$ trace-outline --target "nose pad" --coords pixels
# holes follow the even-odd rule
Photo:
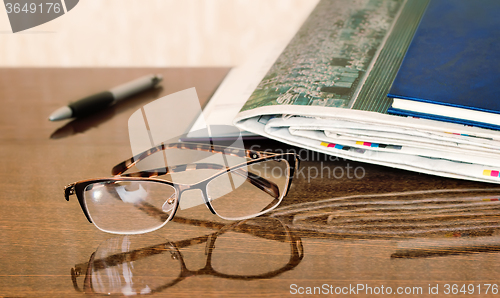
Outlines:
[[[174,207],[175,205],[176,198],[176,194],[174,193],[168,198],[162,206],[162,211],[166,213],[170,212]]]

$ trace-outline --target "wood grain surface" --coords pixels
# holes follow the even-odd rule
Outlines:
[[[131,156],[127,122],[133,112],[154,99],[195,86],[201,102],[206,102],[229,69],[214,68],[126,69],[0,69],[0,150],[2,165],[0,172],[0,297],[81,297],[92,292],[104,294],[150,294],[160,297],[170,295],[186,297],[203,296],[247,297],[292,296],[296,292],[316,289],[316,294],[349,290],[346,296],[371,296],[382,290],[422,291],[415,296],[431,296],[428,288],[438,289],[440,296],[446,293],[446,284],[459,286],[455,297],[466,296],[485,296],[486,284],[499,284],[500,218],[500,187],[496,185],[443,178],[339,159],[287,146],[273,141],[245,142],[246,146],[261,150],[294,151],[300,155],[302,162],[289,193],[280,206],[269,215],[244,222],[229,222],[212,215],[204,205],[179,211],[173,220],[159,230],[142,236],[117,236],[102,232],[87,221],[75,197],[68,202],[64,199],[63,186],[82,179],[111,176],[111,167]],[[69,102],[149,73],[158,73],[164,76],[163,88],[146,92],[87,118],[72,121],[50,122],[46,119],[52,111]],[[463,284],[467,293],[459,292]],[[494,294],[491,286],[488,295]]]

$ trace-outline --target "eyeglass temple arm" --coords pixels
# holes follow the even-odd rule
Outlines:
[[[136,155],[133,157],[124,161],[113,167],[112,171],[112,175],[120,175],[132,167],[140,161],[157,152],[169,149],[178,149],[202,151],[227,155],[241,157],[247,157],[252,159],[256,159],[262,157],[275,155],[275,153],[267,152],[261,152],[250,150],[207,144],[185,143],[173,143],[169,144],[161,144]]]
[[[247,180],[252,184],[265,192],[276,199],[280,198],[280,193],[279,188],[275,183],[268,180],[248,171],[246,172],[247,176]],[[234,172],[242,176],[244,176],[244,174],[240,174],[241,169],[238,169]]]
[[[275,183],[244,169],[240,168],[231,171],[225,166],[217,164],[207,163],[197,163],[195,164],[189,164],[179,165],[171,167],[166,167],[144,171],[121,175],[123,177],[152,177],[164,175],[171,173],[174,173],[192,170],[208,169],[221,170],[225,169],[231,173],[237,174],[242,177],[246,177],[247,181],[258,188],[262,190],[271,196],[275,198],[279,198],[280,194],[279,187]]]

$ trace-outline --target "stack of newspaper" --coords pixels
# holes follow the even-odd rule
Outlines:
[[[278,46],[270,56],[258,54],[262,63],[252,62],[233,70],[216,93],[205,110],[205,118],[209,124],[224,124],[233,110],[231,118],[236,126],[246,131],[297,146],[348,159],[453,178],[499,183],[500,157],[500,132],[471,126],[386,114],[392,102],[387,95],[428,1],[414,0],[376,0],[334,1],[322,0],[283,51]]]

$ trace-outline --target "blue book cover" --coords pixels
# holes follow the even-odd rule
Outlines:
[[[481,119],[481,112],[474,117],[460,117],[472,111],[479,111],[500,114],[500,0],[431,0],[423,16],[388,95],[389,97],[402,99],[402,101],[436,104],[430,114],[444,116],[453,122],[475,125],[474,120]],[[440,113],[440,106],[457,107],[459,111],[455,118],[463,122],[454,121],[454,117]],[[412,111],[405,110],[407,114],[411,116]],[[490,123],[500,124],[500,122],[490,121]],[[413,116],[423,116],[417,113]]]

